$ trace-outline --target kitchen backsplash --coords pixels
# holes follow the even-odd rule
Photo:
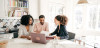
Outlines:
[[[11,28],[15,25],[20,24],[20,19],[0,19],[0,27],[2,27],[6,26]]]
[[[13,28],[15,24],[16,25],[19,25],[20,23],[20,19],[0,19],[0,27],[4,27],[5,26],[11,28]],[[34,24],[40,21],[37,19],[35,19],[33,24]]]
[[[3,28],[8,27],[8,29],[10,29],[14,28],[15,25],[18,25],[20,24],[20,19],[17,19],[13,18],[15,19],[11,18],[12,19],[8,18],[9,19],[0,19],[0,31],[5,30],[1,28],[3,27],[5,27]],[[53,21],[46,20],[47,23],[48,21],[49,25],[49,31],[52,32],[54,31],[56,27]],[[38,19],[34,19],[33,27],[35,23],[36,25],[36,23],[40,21]],[[18,27],[19,27],[20,26],[18,26]]]

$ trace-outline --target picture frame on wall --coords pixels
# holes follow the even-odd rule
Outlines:
[[[21,17],[23,15],[23,11],[21,10],[15,10],[15,17]]]

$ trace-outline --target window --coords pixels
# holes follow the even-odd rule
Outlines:
[[[87,22],[88,20],[88,26],[87,24],[89,30],[90,29],[96,29],[97,17],[97,9],[95,5],[90,5],[92,6],[88,6],[87,9],[87,18],[88,16]]]
[[[98,19],[99,17],[97,25],[99,31],[100,27],[100,6],[98,6],[98,17],[99,15]]]
[[[80,29],[82,25],[82,19],[83,11],[83,7],[81,6],[76,6],[75,10],[74,14],[75,12],[74,23],[75,23],[74,26],[75,29]]]
[[[100,6],[98,5],[83,5],[85,6],[81,5],[80,5],[76,6],[76,7],[74,11],[75,11],[74,14],[75,12],[74,21],[74,25],[75,29],[80,29],[93,30],[99,30],[100,32],[99,28],[100,30]]]
[[[50,32],[54,31],[52,30],[55,30],[56,26],[54,22],[54,20],[55,16],[64,14],[65,12],[64,13],[65,8],[64,10],[64,5],[63,4],[55,3],[49,3],[48,9],[49,9],[48,13],[49,12],[48,18],[47,16],[49,23],[48,21],[49,25]]]

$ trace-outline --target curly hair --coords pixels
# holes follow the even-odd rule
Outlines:
[[[59,22],[60,20],[60,24],[63,25],[67,25],[68,19],[66,16],[62,15],[58,15],[55,17]]]
[[[33,25],[34,20],[32,16],[30,15],[23,15],[21,18],[21,24],[26,26],[30,24],[29,23],[30,18],[32,18],[32,24],[30,25]]]

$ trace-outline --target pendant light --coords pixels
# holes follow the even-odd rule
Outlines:
[[[78,4],[82,4],[87,3],[89,2],[86,0],[79,0],[78,3]]]

